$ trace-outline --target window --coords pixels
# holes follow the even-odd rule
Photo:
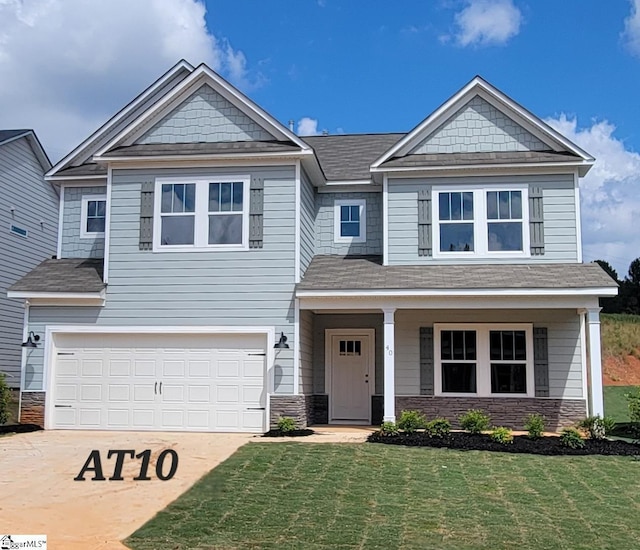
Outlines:
[[[438,244],[434,251],[435,258],[475,256],[494,257],[509,256],[529,257],[528,210],[525,206],[528,200],[528,187],[520,185],[510,185],[503,188],[455,189],[445,187],[436,192],[434,203],[434,242]]]
[[[159,214],[154,225],[154,250],[205,250],[213,248],[247,248],[248,240],[248,193],[249,177],[218,177],[213,178],[178,181],[165,178],[156,181],[156,210]]]
[[[361,356],[361,340],[339,340],[339,355],[344,356]]]
[[[334,210],[334,241],[338,243],[343,243],[366,242],[366,200],[336,200]]]
[[[101,195],[82,196],[81,209],[81,238],[92,238],[104,236],[106,217],[106,197]]]
[[[435,325],[436,358],[435,373],[436,395],[513,396],[534,396],[533,347],[532,326],[519,324],[508,326],[486,324],[482,325]]]

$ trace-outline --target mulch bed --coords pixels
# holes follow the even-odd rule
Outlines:
[[[12,424],[8,425],[0,425],[0,434],[15,433],[25,433],[42,430],[40,426],[33,424]]]
[[[313,435],[315,432],[311,429],[299,429],[287,432],[283,432],[278,429],[273,429],[263,434],[262,438],[263,437],[300,437]]]
[[[461,432],[453,432],[443,438],[431,438],[420,432],[412,434],[401,434],[393,436],[383,436],[376,432],[369,436],[368,441],[374,443],[380,443],[393,445],[418,446],[464,450],[478,450],[513,453],[524,453],[542,455],[611,455],[634,456],[640,455],[640,445],[623,441],[585,439],[585,447],[577,450],[562,446],[558,437],[548,436],[534,440],[525,435],[514,436],[513,442],[509,444],[501,444],[490,439],[489,435],[481,434],[472,434]]]

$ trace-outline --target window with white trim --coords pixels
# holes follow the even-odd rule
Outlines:
[[[524,185],[506,185],[469,189],[465,189],[447,186],[435,191],[437,196],[433,202],[434,214],[434,258],[460,257],[530,257],[528,222],[528,187]]]
[[[106,220],[106,197],[102,195],[91,195],[82,197],[81,206],[81,229],[80,234],[81,238],[92,238],[104,236]]]
[[[245,176],[241,177],[227,177],[197,178],[186,180],[163,178],[157,178],[155,192],[156,199],[154,222],[154,250],[205,250],[214,248],[233,249],[245,249],[248,245],[249,191],[249,178]]]
[[[532,326],[528,324],[506,325],[485,324],[475,325],[445,325],[434,325],[435,347],[435,395],[481,396],[485,397],[498,396],[532,397],[535,395],[533,357],[533,333]]]
[[[336,200],[334,203],[334,242],[339,243],[361,243],[366,242],[366,200],[362,199],[354,200]]]

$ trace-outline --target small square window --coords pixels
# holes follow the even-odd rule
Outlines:
[[[81,238],[92,238],[104,236],[106,221],[106,197],[95,195],[93,196],[83,196],[81,206]]]
[[[366,200],[335,200],[334,216],[335,218],[334,229],[335,233],[334,237],[334,241],[338,243],[342,242],[346,243],[361,242],[366,242]]]

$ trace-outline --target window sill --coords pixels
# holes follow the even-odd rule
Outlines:
[[[99,232],[101,233],[83,233],[80,235],[80,239],[87,239],[105,238],[105,233],[103,232]]]
[[[160,247],[153,247],[153,253],[189,252],[205,252],[228,251],[246,251],[250,250],[249,246],[237,245],[221,245],[217,246],[200,247],[188,246]]]
[[[339,244],[362,244],[366,243],[366,238],[356,237],[352,238],[344,237],[338,237],[334,238],[334,243]]]
[[[455,393],[435,392],[434,395],[436,397],[445,397],[468,398],[477,398],[481,399],[494,398],[504,398],[508,399],[515,398],[536,398],[535,394],[508,393],[490,394],[466,393]]]

